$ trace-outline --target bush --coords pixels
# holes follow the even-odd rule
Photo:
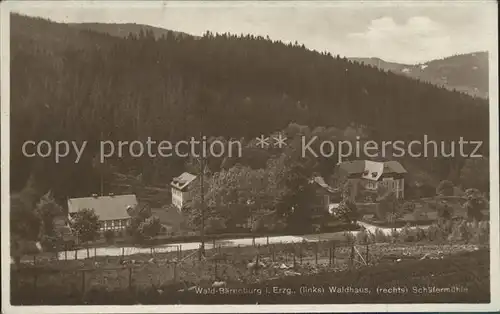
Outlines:
[[[471,242],[478,244],[485,244],[489,243],[489,238],[490,234],[489,227],[490,227],[489,223],[485,221],[482,221],[478,223],[476,221],[471,231]]]
[[[388,236],[379,228],[377,228],[376,227],[374,236],[375,242],[380,243],[384,243],[388,241]]]
[[[444,180],[440,182],[436,189],[436,193],[437,195],[446,196],[450,196],[454,195],[454,183],[448,180]]]
[[[426,235],[425,230],[417,226],[415,229],[414,229],[417,240],[417,241],[421,241],[425,239],[426,237]]]
[[[284,221],[280,220],[279,220],[273,225],[272,230],[275,231],[280,231],[280,232],[285,230],[286,227],[286,223]]]
[[[455,225],[452,220],[446,220],[441,218],[427,229],[426,238],[430,241],[440,241],[449,240],[454,237],[456,237],[456,235],[452,237],[449,236],[453,233],[453,229]]]
[[[424,213],[420,211],[416,211],[413,213],[413,217],[415,221],[425,220],[428,219],[427,215]]]
[[[397,242],[400,235],[400,234],[396,229],[392,229],[391,231],[390,238],[391,243],[393,243]]]
[[[444,235],[448,235],[452,233],[454,224],[455,223],[451,220],[447,219],[439,218],[437,222],[438,227],[441,229]]]
[[[397,239],[400,242],[416,242],[417,240],[416,233],[411,227],[409,224],[406,224],[402,229]]]
[[[415,203],[411,202],[406,202],[402,205],[402,209],[404,212],[408,212],[410,213],[414,211],[416,207]]]
[[[356,239],[352,233],[350,232],[345,232],[344,234],[346,238],[347,243],[351,244],[354,243],[355,243]]]
[[[114,242],[115,234],[113,230],[106,230],[104,233],[104,238],[105,238],[107,243],[110,244],[112,244]]]
[[[362,228],[356,235],[356,243],[361,244],[365,244],[369,243],[369,232],[364,228]]]
[[[387,210],[384,206],[383,204],[377,204],[376,209],[376,216],[378,220],[382,221],[386,221],[387,217]]]
[[[442,229],[439,225],[435,223],[427,228],[426,237],[429,241],[442,241],[445,239],[445,235]]]
[[[225,222],[222,218],[218,218],[212,217],[207,219],[205,227],[205,232],[208,234],[214,234],[223,232],[226,228]]]
[[[449,240],[454,242],[457,241],[461,242],[463,241],[467,243],[469,240],[471,236],[471,226],[468,225],[467,221],[463,220],[461,221],[456,223],[452,225],[452,230],[448,237]]]
[[[252,223],[251,232],[253,232],[255,233],[268,231],[268,229],[263,219],[257,219]]]
[[[447,205],[448,204],[444,204],[442,205],[437,207],[438,215],[438,217],[446,220],[450,219],[452,215],[452,208]]]

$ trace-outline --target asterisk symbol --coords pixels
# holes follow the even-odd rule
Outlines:
[[[264,137],[266,136],[262,135],[261,136],[256,138],[257,142],[256,145],[259,146],[261,147],[259,148],[267,148],[269,145],[269,137]]]
[[[276,142],[275,141],[275,146],[278,146],[280,148],[287,145],[285,141],[288,139],[281,134],[280,133],[277,137],[273,137],[273,138]]]

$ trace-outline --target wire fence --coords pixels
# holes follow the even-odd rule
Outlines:
[[[359,245],[352,243],[339,243],[335,241],[269,244],[244,247],[226,247],[219,245],[202,256],[200,249],[183,251],[181,246],[176,246],[175,250],[167,249],[161,251],[151,247],[148,254],[126,256],[125,252],[119,256],[96,256],[90,248],[88,257],[83,260],[74,260],[75,257],[50,262],[34,260],[34,265],[14,269],[11,273],[12,291],[25,294],[37,294],[48,289],[53,293],[83,295],[94,288],[104,288],[108,290],[121,289],[134,289],[175,287],[175,289],[187,289],[195,285],[211,285],[215,282],[226,282],[253,283],[278,277],[317,273],[322,271],[343,270],[376,263],[380,258],[374,254],[373,244]]]

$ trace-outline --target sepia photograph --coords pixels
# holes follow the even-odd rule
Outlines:
[[[408,1],[97,1],[7,1],[1,4],[1,37],[2,313],[216,312],[411,311],[417,307],[436,311],[500,311],[498,99],[498,9],[496,1]]]

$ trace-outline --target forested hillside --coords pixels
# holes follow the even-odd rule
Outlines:
[[[488,102],[364,65],[327,53],[312,52],[299,44],[285,44],[261,37],[206,33],[202,38],[165,33],[158,38],[150,31],[123,38],[85,30],[40,19],[11,15],[11,187],[19,190],[32,173],[40,183],[51,188],[58,197],[82,196],[95,191],[101,173],[136,171],[143,174],[146,181],[167,182],[182,171],[187,160],[176,158],[126,158],[114,161],[103,167],[97,167],[93,161],[99,139],[121,140],[148,139],[176,141],[201,134],[240,139],[250,139],[284,129],[291,123],[315,127],[334,127],[343,130],[352,124],[364,127],[369,137],[378,140],[422,138],[424,133],[435,139],[458,139],[461,135],[467,139],[488,141]],[[25,140],[89,140],[83,161],[76,165],[68,158],[58,165],[48,159],[23,158],[20,147]],[[439,176],[448,178],[449,166]],[[433,171],[428,162],[421,165]],[[443,161],[451,165],[457,161]]]
[[[431,60],[424,63],[413,65],[387,62],[378,58],[352,58],[352,60],[378,67],[382,69],[428,82],[454,90],[467,93],[471,95],[486,98],[488,97],[489,83],[489,75],[488,52],[479,52],[457,55],[437,60]]]
[[[379,58],[348,58],[350,60],[377,67],[386,71],[391,71],[396,74],[404,75],[453,90],[466,93],[476,97],[488,98],[489,82],[489,74],[488,53],[484,51],[457,55],[440,59],[430,60],[426,62],[418,64],[405,64],[385,61]],[[70,25],[76,28],[84,30],[90,30],[115,36],[126,37],[131,33],[138,35],[142,31],[151,31],[156,38],[160,38],[164,35],[175,34],[178,36],[194,36],[181,32],[177,32],[147,25],[133,24],[77,23]]]
[[[184,33],[151,26],[147,25],[131,23],[114,24],[98,23],[73,23],[68,25],[81,30],[88,30],[97,32],[104,33],[114,36],[123,37],[127,37],[131,34],[139,35],[141,31],[143,32],[148,31],[152,32],[155,38],[160,38],[164,36],[174,35],[182,37],[189,36],[193,37],[194,36]]]

